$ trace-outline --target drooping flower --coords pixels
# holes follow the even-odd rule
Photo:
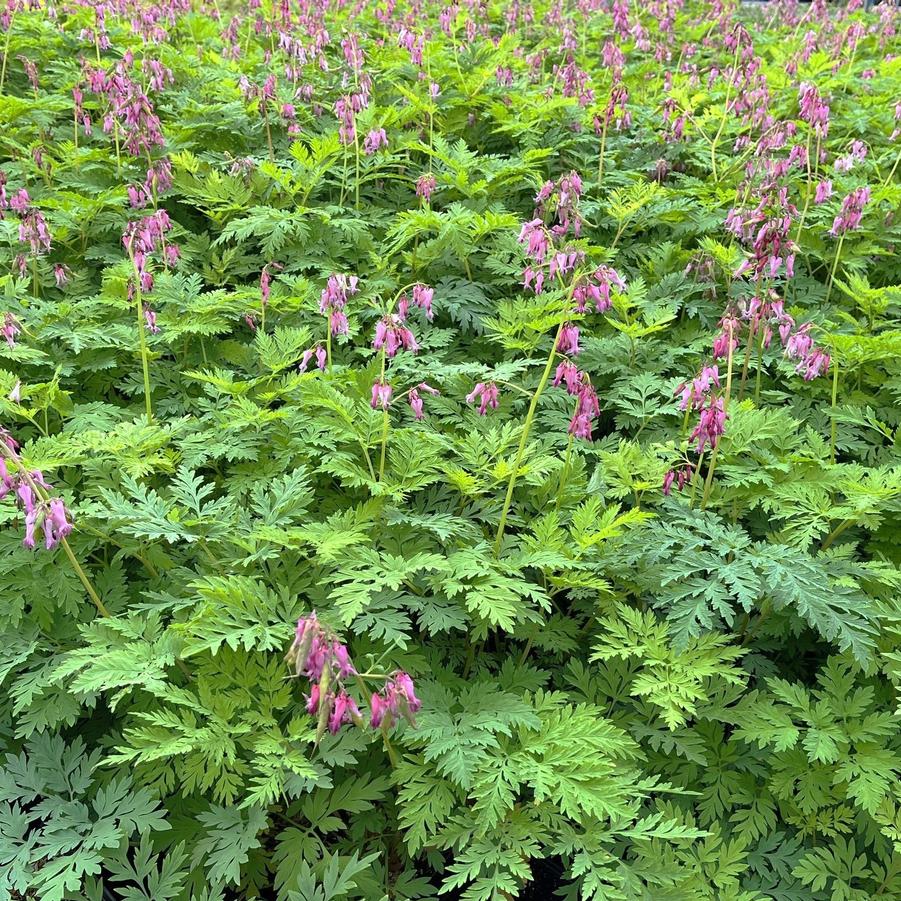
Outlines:
[[[416,195],[421,198],[427,203],[429,202],[432,194],[437,186],[437,180],[431,173],[420,176],[417,180],[416,185]]]
[[[421,708],[421,701],[416,695],[413,680],[406,672],[396,671],[380,692],[373,693],[370,702],[370,723],[375,729],[381,726],[392,727],[401,717],[414,724],[414,716]]]
[[[330,330],[333,335],[347,334],[349,329],[347,317],[344,311],[348,297],[355,295],[358,291],[358,277],[353,275],[333,274],[328,277],[326,287],[322,290],[319,307],[320,312],[328,316]]]
[[[381,408],[386,411],[391,401],[393,390],[389,382],[378,380],[372,385],[371,399],[370,404],[373,409]]]
[[[702,368],[701,373],[690,382],[677,388],[677,393],[681,393],[680,410],[690,409],[695,410],[700,409],[703,405],[712,385],[720,386],[718,367],[715,365]]]
[[[701,410],[698,423],[689,439],[698,443],[696,449],[698,454],[703,453],[708,445],[713,450],[716,446],[720,436],[724,433],[725,425],[728,415],[725,410],[723,397],[715,397],[711,395],[707,400],[706,404]]]
[[[552,384],[556,387],[564,384],[568,393],[574,395],[577,391],[581,380],[582,374],[576,365],[568,359],[558,364]]]
[[[365,155],[371,155],[381,148],[388,146],[388,139],[384,128],[370,130],[365,139],[363,147]]]
[[[426,316],[429,321],[433,320],[432,303],[434,295],[434,289],[422,283],[418,283],[413,286],[412,294],[413,304],[425,311]]]
[[[149,332],[154,335],[159,333],[160,329],[157,324],[156,313],[151,308],[144,306],[143,313],[146,326]]]
[[[487,415],[488,408],[497,409],[499,393],[497,386],[494,382],[488,382],[486,383],[477,383],[472,391],[466,397],[467,403],[473,403],[477,398],[480,400],[479,415]]]
[[[597,395],[586,372],[582,374],[576,391],[577,403],[568,430],[573,437],[591,441],[593,422],[600,413],[600,407]]]
[[[399,350],[403,349],[415,354],[419,350],[419,346],[411,330],[404,325],[402,320],[397,314],[387,314],[376,325],[373,347],[376,351],[384,349],[387,356],[392,359]]]
[[[822,203],[826,200],[831,197],[833,193],[833,189],[831,180],[821,180],[816,187],[814,200],[816,204]]]
[[[420,420],[424,418],[423,399],[419,392],[423,391],[434,396],[441,392],[424,382],[411,389],[408,394],[408,398],[409,404],[416,420]]]
[[[671,493],[672,488],[675,482],[677,490],[682,491],[686,485],[691,481],[695,471],[693,465],[689,463],[684,463],[669,470],[666,474],[664,478],[662,489],[663,494],[667,496]]]
[[[862,219],[863,209],[870,200],[870,189],[867,185],[854,190],[844,198],[840,212],[835,218],[830,232],[832,236],[836,237],[859,227]]]
[[[0,333],[5,339],[10,348],[15,346],[17,337],[21,331],[18,320],[9,312],[5,312],[3,319],[3,323],[0,327]]]
[[[571,323],[567,323],[561,328],[556,348],[559,353],[574,356],[578,355],[580,351],[579,344],[579,328]]]

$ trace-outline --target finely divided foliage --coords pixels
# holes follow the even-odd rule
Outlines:
[[[560,897],[569,901],[857,901],[901,897],[901,550],[901,264],[901,41],[895,4],[771,2],[760,8],[727,0],[462,0],[456,3],[313,0],[7,0],[0,24],[0,901],[214,901],[255,897],[292,901],[498,901]]]

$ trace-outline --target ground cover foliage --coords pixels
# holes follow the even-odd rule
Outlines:
[[[899,507],[901,61],[896,8],[770,3],[760,10],[716,2],[269,3],[9,2],[2,16],[0,284],[0,899],[100,899],[105,887],[128,901],[515,898],[801,901],[901,898]]]

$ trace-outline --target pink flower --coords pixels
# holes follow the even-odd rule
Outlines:
[[[416,195],[424,200],[428,203],[433,193],[437,186],[437,179],[431,174],[427,174],[419,177],[416,184]]]
[[[701,409],[712,385],[720,386],[718,367],[714,365],[703,368],[700,374],[688,385],[682,385],[677,390],[682,395],[679,407],[683,411],[687,409]]]
[[[342,689],[333,700],[332,711],[328,721],[328,728],[331,734],[337,734],[343,724],[353,722],[354,718],[359,718],[359,711],[355,702],[347,692]]]
[[[664,478],[662,489],[664,495],[670,495],[674,483],[676,484],[677,490],[682,491],[685,485],[689,483],[694,473],[694,468],[690,463],[686,463],[669,470],[666,474]]]
[[[477,383],[472,392],[466,396],[467,403],[473,403],[477,398],[480,399],[479,415],[486,415],[489,407],[495,410],[498,406],[498,398],[499,394],[497,386],[494,382]]]
[[[518,240],[519,244],[527,244],[526,254],[539,264],[543,264],[550,246],[549,237],[543,222],[539,217],[523,224]]]
[[[804,381],[810,381],[828,372],[831,360],[829,355],[818,348],[816,348],[797,365],[797,371],[803,374]]]
[[[10,348],[15,346],[17,337],[21,331],[18,321],[9,311],[4,314],[3,324],[0,328],[0,333],[5,339]]]
[[[804,358],[810,353],[814,345],[813,339],[810,335],[811,323],[805,323],[785,342],[786,356],[790,359]]]
[[[610,294],[612,288],[622,291],[626,291],[626,282],[614,268],[602,264],[595,271],[578,283],[573,292],[576,312],[585,313],[589,302],[593,303],[597,312],[602,313],[607,311],[613,306]]]
[[[404,326],[400,317],[394,314],[388,314],[377,323],[373,343],[373,349],[378,351],[384,348],[386,355],[392,359],[401,348],[415,354],[419,350],[419,346],[411,330]]]
[[[854,190],[844,198],[839,215],[835,217],[830,233],[832,236],[836,237],[849,231],[858,228],[861,222],[863,209],[870,199],[870,188],[866,186]]]
[[[410,390],[408,396],[409,404],[417,421],[423,419],[424,415],[423,408],[423,401],[416,388]]]
[[[349,326],[346,314],[339,310],[333,310],[329,312],[329,324],[332,335],[349,334]]]
[[[388,139],[384,128],[370,130],[364,141],[364,153],[367,155],[373,155],[379,148],[388,146]]]
[[[708,443],[711,449],[715,448],[720,437],[724,432],[727,415],[725,411],[723,398],[710,396],[707,401],[707,405],[701,410],[699,422],[690,436],[690,440],[697,441],[697,454],[703,453]]]
[[[372,386],[371,399],[371,406],[374,410],[380,407],[384,410],[387,410],[390,403],[393,391],[392,386],[388,383],[378,379]]]
[[[428,320],[432,321],[433,315],[431,306],[434,294],[434,289],[418,282],[413,288],[412,295],[414,305],[421,308],[425,311]]]
[[[572,395],[576,394],[583,374],[578,369],[575,364],[568,360],[559,363],[554,375],[553,386],[560,386],[561,383],[565,384],[567,392]]]
[[[817,185],[815,191],[815,203],[820,204],[832,196],[833,192],[832,184],[831,180],[822,180]]]
[[[157,324],[155,311],[145,306],[143,312],[147,329],[152,334],[158,334],[160,330]]]
[[[378,693],[373,693],[370,700],[371,715],[370,720],[370,725],[374,728],[379,728],[389,711],[387,701]]]
[[[741,326],[741,322],[733,316],[726,315],[722,318],[720,322],[721,331],[714,341],[713,346],[713,353],[714,359],[718,359],[729,356],[730,348],[733,353],[737,348],[739,343],[737,336],[740,332]]]
[[[575,356],[580,352],[579,344],[579,328],[570,323],[565,323],[561,329],[556,348],[559,353]]]
[[[396,671],[386,684],[381,692],[374,693],[371,697],[370,704],[371,713],[370,724],[376,729],[384,724],[391,728],[401,716],[413,724],[413,717],[421,708],[421,702],[416,695],[413,680],[408,674],[402,671]]]
[[[576,392],[577,402],[568,430],[573,437],[591,440],[593,423],[601,411],[596,392],[591,384],[587,374],[583,373]]]

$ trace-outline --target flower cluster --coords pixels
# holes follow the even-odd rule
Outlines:
[[[172,164],[167,156],[151,164],[146,173],[145,182],[141,185],[128,185],[127,190],[130,206],[135,209],[140,209],[155,203],[157,198],[172,187]]]
[[[4,218],[5,210],[11,210],[19,215],[18,239],[23,244],[27,244],[33,256],[39,256],[49,251],[51,247],[51,234],[44,217],[38,208],[33,205],[28,191],[24,188],[20,189],[10,196],[6,192],[6,174],[0,171],[0,219]]]
[[[310,692],[306,697],[306,711],[319,718],[321,732],[327,728],[331,734],[337,734],[344,725],[351,724],[362,727],[364,723],[358,705],[345,686],[346,680],[359,678],[347,648],[330,629],[320,622],[315,611],[298,620],[294,640],[285,658],[297,677],[307,678]],[[396,671],[388,677],[382,689],[370,695],[370,725],[374,728],[392,728],[401,717],[414,724],[413,715],[421,709],[412,678],[404,671]]]
[[[709,394],[700,408],[699,421],[690,436],[690,441],[697,442],[696,450],[699,455],[704,453],[705,449],[708,445],[712,449],[716,448],[719,438],[724,434],[725,426],[728,415],[725,410],[724,397]]]
[[[420,176],[417,180],[416,185],[416,195],[422,199],[427,203],[429,202],[432,194],[437,186],[437,180],[431,173]]]
[[[416,283],[412,289],[412,304],[424,310],[426,317],[429,321],[433,321],[432,302],[434,295],[434,289],[421,283]],[[406,320],[408,313],[411,300],[404,292],[398,300],[398,316],[402,321]]]
[[[816,86],[808,82],[802,82],[799,88],[800,117],[810,125],[817,136],[822,139],[828,135],[830,110],[828,105],[822,98]]]
[[[581,231],[582,219],[579,209],[579,203],[583,188],[582,180],[577,172],[573,171],[562,176],[555,182],[549,181],[544,184],[536,196],[535,218],[542,223],[547,215],[552,212],[556,215],[557,223],[551,227],[551,232],[557,239],[566,236],[571,230],[574,237],[578,238]]]
[[[179,260],[179,251],[177,245],[166,242],[166,235],[172,227],[171,222],[165,210],[159,210],[150,215],[128,223],[122,238],[123,245],[128,252],[133,264],[135,280],[129,280],[128,291],[129,300],[133,299],[137,288],[144,294],[151,292],[154,286],[154,278],[150,268],[153,253],[159,252],[166,264],[174,265]]]
[[[10,348],[15,346],[17,337],[21,331],[19,321],[8,311],[4,313],[2,325],[0,325],[0,334],[6,341]]]
[[[320,312],[328,316],[329,327],[333,335],[347,334],[349,330],[348,320],[344,310],[349,296],[355,295],[358,291],[358,277],[353,275],[333,274],[328,278],[326,286],[321,293],[320,306]]]
[[[810,381],[828,372],[831,360],[830,356],[817,346],[811,334],[812,324],[808,322],[804,324],[785,341],[785,354],[788,359],[797,361],[796,372],[802,375],[805,381]]]
[[[373,409],[380,408],[387,411],[390,404],[393,393],[393,389],[390,383],[381,378],[374,382],[371,391],[371,397],[370,404]]]
[[[593,303],[596,311],[600,313],[608,311],[612,305],[610,293],[612,287],[621,292],[626,290],[626,282],[615,269],[606,265],[601,265],[592,272],[580,278],[573,289],[574,308],[577,313],[586,313],[589,303]]]
[[[498,405],[499,392],[497,385],[493,382],[489,381],[484,383],[480,382],[476,384],[474,388],[466,397],[467,403],[473,403],[478,399],[480,403],[478,411],[479,415],[487,415],[488,408],[497,409]]]
[[[690,483],[695,471],[694,466],[689,462],[684,462],[672,468],[665,474],[662,488],[663,494],[667,496],[671,493],[674,483],[678,491],[682,491],[686,485]]]
[[[326,627],[319,621],[315,612],[298,619],[294,641],[285,659],[293,668],[296,676],[309,679],[309,693],[306,706],[307,712],[325,719],[329,732],[336,734],[344,724],[352,722],[359,725],[362,721],[358,707],[344,687],[344,680],[356,675],[347,647]]]
[[[765,279],[773,279],[784,273],[785,277],[792,278],[794,273],[795,247],[789,236],[792,222],[798,211],[788,198],[788,187],[776,184],[775,180],[769,180],[763,185],[759,203],[755,208],[748,210],[733,208],[726,218],[726,227],[743,242],[751,245],[751,256],[745,259],[735,274],[736,276],[749,272],[752,280],[758,284]]]
[[[421,709],[421,702],[416,695],[413,680],[408,674],[398,670],[387,682],[381,692],[373,693],[370,699],[370,725],[374,728],[392,728],[400,717],[415,725],[414,715]]]
[[[64,502],[60,497],[44,497],[43,492],[49,492],[53,490],[39,470],[27,471],[18,454],[18,443],[4,430],[0,428],[0,500],[11,494],[16,503],[25,513],[25,535],[22,545],[32,550],[36,545],[36,529],[42,528],[45,547],[49,550],[54,548],[73,530]]]
[[[384,128],[370,130],[364,141],[363,148],[365,155],[371,155],[381,148],[387,148],[388,144],[387,136]]]
[[[299,372],[305,372],[307,369],[311,360],[315,355],[317,367],[322,371],[325,370],[327,362],[327,353],[325,349],[321,344],[317,344],[315,347],[305,350],[298,366]]]
[[[870,200],[870,189],[867,185],[854,190],[843,199],[841,210],[834,219],[830,234],[835,237],[842,235],[848,231],[857,229],[861,224],[863,209]]]
[[[419,346],[411,330],[405,326],[402,317],[396,314],[388,314],[377,322],[373,344],[373,349],[378,351],[383,349],[389,358],[393,358],[400,349],[415,353],[419,350]]]
[[[565,359],[557,366],[552,384],[556,387],[564,386],[567,393],[576,398],[576,403],[568,429],[569,434],[575,438],[591,440],[594,420],[600,415],[599,399],[587,373],[580,371],[576,364],[569,359]],[[578,354],[578,331],[570,324],[564,324],[560,331],[557,347],[557,352],[574,355]],[[577,332],[573,337],[572,331]]]
[[[423,406],[423,400],[419,392],[423,391],[435,397],[441,393],[437,390],[424,382],[411,389],[408,393],[408,401],[415,418],[417,421],[423,419],[424,415]]]
[[[84,72],[85,79],[90,90],[104,99],[108,106],[103,122],[103,132],[114,135],[116,140],[122,142],[127,152],[136,157],[147,157],[154,147],[162,146],[164,142],[160,121],[149,98],[138,83],[127,74],[132,63],[127,58],[118,62],[112,74],[86,66]]]
[[[712,386],[720,387],[720,381],[718,367],[715,365],[702,368],[701,373],[690,382],[679,386],[676,390],[677,395],[681,393],[679,409],[683,411],[688,410],[699,410],[704,404]]]

